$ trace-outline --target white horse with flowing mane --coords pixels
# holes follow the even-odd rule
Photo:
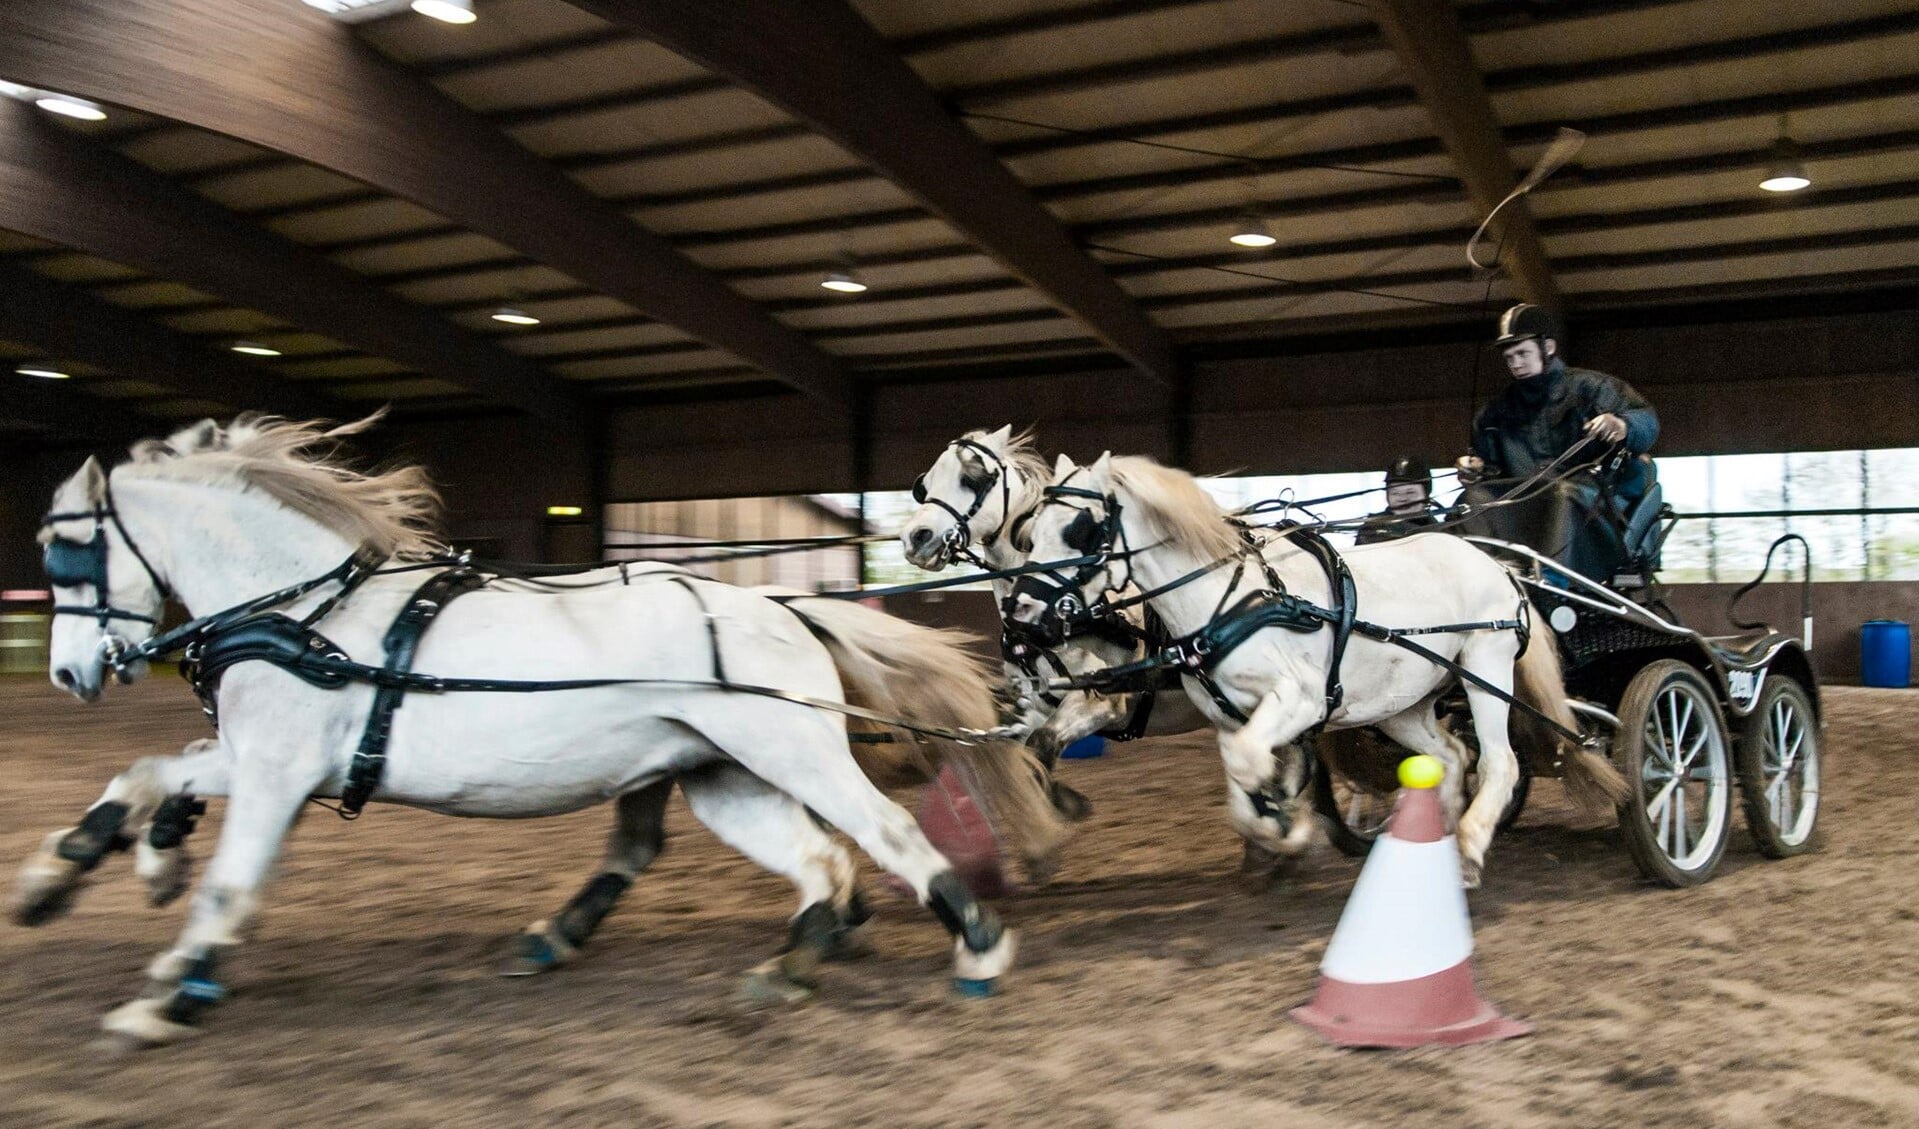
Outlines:
[[[1464,773],[1472,754],[1437,720],[1433,703],[1459,680],[1451,670],[1390,643],[1354,634],[1337,670],[1344,700],[1328,714],[1327,690],[1333,659],[1333,631],[1265,626],[1236,644],[1210,667],[1210,686],[1190,672],[1184,680],[1190,697],[1218,728],[1221,755],[1234,786],[1232,815],[1242,834],[1286,855],[1308,846],[1311,824],[1304,786],[1311,768],[1293,742],[1319,724],[1332,729],[1374,726],[1410,751],[1438,756],[1448,767],[1441,793],[1457,826],[1466,884],[1476,885],[1490,840],[1519,773],[1508,730],[1509,702],[1468,680],[1464,685],[1478,741],[1479,788],[1467,810],[1460,812]],[[1324,567],[1305,552],[1254,551],[1191,474],[1142,458],[1105,455],[1086,468],[1060,456],[1044,501],[1031,522],[1032,556],[1041,561],[1096,557],[1095,563],[1066,572],[1024,577],[1014,585],[1012,618],[1026,625],[1058,624],[1062,598],[1070,594],[1082,608],[1130,583],[1139,587],[1176,638],[1207,628],[1224,609],[1269,584],[1260,560],[1268,562],[1287,592],[1329,610],[1338,599]],[[1530,620],[1533,639],[1524,649],[1515,630],[1466,630],[1420,635],[1420,644],[1498,689],[1519,699],[1575,732],[1553,641],[1504,567],[1460,538],[1421,535],[1347,551],[1361,618],[1399,630]],[[1625,788],[1616,771],[1594,752],[1568,744],[1563,750],[1568,788],[1587,808],[1609,811]],[[1258,799],[1277,794],[1279,803],[1262,812]],[[1252,564],[1242,569],[1206,567],[1236,560]]]
[[[802,607],[670,569],[630,570],[631,583],[535,592],[511,584],[481,587],[446,608],[419,642],[416,669],[442,678],[632,681],[544,693],[412,692],[395,714],[377,799],[456,815],[531,818],[615,800],[619,818],[601,872],[541,938],[566,945],[566,915],[597,919],[659,848],[647,834],[675,781],[695,814],[731,846],[795,883],[801,900],[787,951],[748,980],[764,994],[787,999],[808,991],[816,964],[861,917],[850,856],[812,814],[849,836],[882,867],[906,881],[954,937],[956,978],[975,991],[1007,971],[1014,937],[970,895],[906,813],[874,788],[851,755],[843,716],[786,699],[727,691],[719,681],[836,704],[856,696],[924,725],[985,729],[995,720],[988,678],[951,636],[839,601],[794,601]],[[340,463],[332,448],[368,422],[336,429],[247,416],[226,429],[209,422],[135,448],[132,460],[109,471],[91,459],[58,490],[42,539],[60,560],[50,664],[53,681],[88,702],[102,694],[113,656],[146,641],[169,593],[198,617],[334,573],[356,553],[403,561],[440,552],[430,529],[438,499],[418,467],[366,474]],[[64,902],[86,869],[186,792],[229,797],[221,838],[176,946],[151,964],[147,990],[106,1017],[108,1032],[147,1044],[177,1039],[218,996],[217,963],[241,938],[287,829],[310,797],[340,796],[375,695],[364,681],[324,689],[269,661],[246,661],[227,669],[217,687],[219,737],[175,758],[148,758],[117,779],[76,830],[55,833],[23,874],[18,916],[29,919]],[[339,598],[340,584],[319,585],[274,608],[294,619],[323,610],[314,629],[356,662],[380,664],[386,634],[428,573],[375,573]],[[1036,765],[1013,744],[950,749],[988,780],[1031,781]],[[179,860],[141,836],[142,870],[159,894],[183,882]]]
[[[916,489],[920,504],[902,528],[899,539],[908,562],[933,572],[949,567],[960,553],[975,555],[990,570],[1016,569],[1031,560],[1030,521],[1053,474],[1050,466],[1033,445],[1030,433],[1014,434],[1010,425],[994,430],[971,430],[947,446],[919,480]],[[1023,701],[1022,723],[1029,731],[1027,740],[1050,767],[1062,749],[1084,736],[1127,725],[1143,705],[1141,694],[1080,691],[1055,696],[1044,693],[1020,667],[1009,662],[1006,671]],[[1081,633],[1053,652],[1070,673],[1078,675],[1136,660],[1145,654],[1143,645]],[[1172,735],[1206,727],[1211,723],[1182,695],[1162,695],[1152,706],[1142,736]],[[996,579],[991,581],[997,604],[1003,604],[1014,588],[1012,580]],[[1127,615],[1135,631],[1144,631],[1144,615],[1136,610]]]

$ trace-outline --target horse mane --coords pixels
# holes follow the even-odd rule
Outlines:
[[[1137,508],[1162,537],[1190,548],[1206,559],[1232,556],[1245,546],[1213,496],[1200,486],[1197,478],[1186,471],[1164,466],[1146,456],[1117,456],[1110,461],[1113,484],[1127,495],[1127,503]]]
[[[345,537],[354,544],[384,556],[433,555],[445,547],[436,529],[442,500],[423,468],[412,464],[365,471],[349,464],[341,440],[369,429],[384,417],[384,409],[361,420],[332,427],[321,421],[299,421],[253,413],[239,415],[225,428],[208,419],[162,440],[146,440],[131,448],[131,460],[118,471],[137,477],[253,488]]]
[[[1051,478],[1051,465],[1037,449],[1030,428],[1010,437],[1001,449],[991,439],[996,432],[987,428],[966,432],[963,439],[981,444],[997,451],[1014,475],[1006,523],[1010,527],[1020,518],[1036,509]]]

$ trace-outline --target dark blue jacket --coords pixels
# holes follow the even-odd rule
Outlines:
[[[1540,376],[1511,382],[1474,420],[1473,451],[1486,463],[1490,477],[1524,477],[1561,455],[1584,439],[1584,426],[1593,419],[1607,413],[1619,416],[1627,426],[1624,444],[1635,456],[1648,452],[1659,435],[1658,417],[1651,405],[1623,380],[1597,371],[1566,367],[1556,356]],[[1636,499],[1644,494],[1648,476],[1644,464],[1636,459],[1627,461],[1611,488],[1623,499]]]

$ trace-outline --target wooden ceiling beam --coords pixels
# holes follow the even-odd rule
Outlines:
[[[1177,380],[1178,363],[1169,337],[1145,315],[1136,302],[1078,248],[1064,228],[974,136],[951,117],[919,77],[858,13],[842,3],[791,4],[783,0],[738,0],[720,7],[700,0],[572,0],[578,6],[654,40],[738,82],[805,121],[882,172],[1152,378],[1169,386]]]
[[[1497,118],[1452,0],[1376,0],[1371,9],[1418,93],[1437,132],[1454,161],[1475,211],[1482,216],[1496,208],[1518,182]],[[1509,202],[1495,221],[1501,257],[1517,294],[1523,300],[1549,306],[1560,306],[1560,295],[1524,196]]]
[[[360,42],[349,29],[308,6],[276,0],[15,0],[0,7],[0,75],[34,87],[60,90],[170,118],[308,161],[434,211],[737,356],[817,398],[842,406],[850,403],[851,385],[838,363],[713,275],[420,78]],[[574,418],[577,410],[548,395],[542,409]]]
[[[540,369],[456,327],[431,311],[409,305],[376,284],[273,232],[252,225],[153,171],[12,100],[0,106],[0,226],[168,279],[412,367],[562,424],[577,419],[571,394]],[[310,416],[339,416],[349,409],[264,369],[233,365],[219,373],[223,400],[236,407]],[[189,381],[182,391],[203,391]]]

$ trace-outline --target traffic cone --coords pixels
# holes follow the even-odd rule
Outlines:
[[[1016,887],[1005,874],[999,843],[986,817],[955,770],[948,765],[923,791],[917,821],[929,841],[951,862],[958,877],[976,897],[999,898],[1015,891]]]
[[[1436,758],[1415,755],[1398,768],[1401,787],[1387,831],[1374,844],[1322,960],[1315,999],[1289,1014],[1337,1045],[1367,1047],[1409,1047],[1436,1043],[1460,1045],[1530,1034],[1531,1026],[1506,1017],[1477,994],[1471,957],[1473,941],[1454,837],[1447,832],[1436,790],[1445,769]]]

